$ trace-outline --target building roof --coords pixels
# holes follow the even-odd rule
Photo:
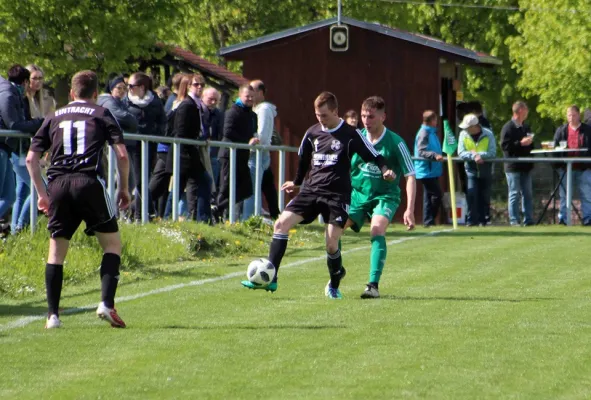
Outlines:
[[[502,61],[490,55],[458,46],[449,44],[439,39],[425,35],[413,33],[399,29],[386,26],[381,24],[362,21],[346,17],[342,17],[340,21],[344,24],[376,32],[391,37],[414,43],[428,47],[460,57],[465,58],[477,64],[492,65],[501,65]],[[219,54],[224,56],[292,36],[330,26],[337,23],[337,17],[294,28],[264,36],[248,41],[220,49]]]
[[[185,49],[174,45],[167,45],[163,43],[156,43],[157,48],[167,52],[168,54],[189,64],[195,69],[206,75],[208,75],[220,80],[227,82],[236,87],[238,87],[245,83],[248,83],[248,79],[221,66],[215,64]]]

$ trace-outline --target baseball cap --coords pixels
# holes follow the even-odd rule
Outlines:
[[[466,129],[472,126],[478,125],[479,124],[479,120],[477,116],[473,114],[468,114],[464,116],[463,121],[459,124],[459,128],[464,129]]]

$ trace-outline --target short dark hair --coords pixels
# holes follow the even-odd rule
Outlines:
[[[572,105],[567,108],[567,112],[570,111],[575,111],[580,114],[580,110],[578,106],[576,105]]]
[[[478,101],[472,101],[468,103],[469,105],[469,109],[471,113],[480,114],[484,113],[483,112],[483,109],[482,104]]]
[[[325,105],[327,106],[329,110],[333,111],[337,109],[338,109],[338,102],[336,97],[333,93],[326,91],[324,91],[318,95],[314,102],[314,106],[315,108],[319,108]]]
[[[11,66],[8,72],[8,79],[9,81],[18,85],[21,85],[30,78],[30,71],[23,66],[19,64],[14,64],[16,65]]]
[[[427,110],[423,112],[423,122],[424,124],[428,124],[437,119],[437,115],[434,111],[430,110]]]
[[[367,110],[374,109],[378,111],[384,111],[385,109],[385,102],[383,98],[378,96],[372,96],[366,99],[365,99],[363,103],[362,104],[362,110]]]
[[[95,72],[88,70],[76,72],[71,81],[71,89],[73,93],[75,98],[84,99],[88,99],[92,98],[94,94],[98,91],[98,78]]]
[[[252,86],[248,83],[244,84],[243,84],[240,86],[238,91],[239,93],[246,89],[252,91],[254,90]]]
[[[351,118],[353,118],[358,119],[358,115],[356,111],[352,109],[350,110],[349,110],[344,114],[344,118],[345,120]]]
[[[137,72],[133,74],[132,74],[130,78],[135,78],[136,82],[136,84],[140,86],[144,86],[144,87],[146,91],[154,89],[153,88],[152,78],[148,75],[143,72]]]

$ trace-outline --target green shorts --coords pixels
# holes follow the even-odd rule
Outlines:
[[[366,218],[371,219],[372,216],[379,215],[386,217],[390,222],[395,214],[399,205],[400,201],[387,196],[377,196],[372,198],[353,190],[351,197],[351,203],[349,211],[349,217],[354,223],[351,228],[356,232],[360,231],[364,223]]]

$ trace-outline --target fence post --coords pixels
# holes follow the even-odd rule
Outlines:
[[[256,169],[254,187],[255,188],[254,193],[254,215],[259,217],[262,202],[261,195],[262,176],[261,172],[262,162],[262,150],[258,148],[256,150]]]
[[[180,144],[175,142],[172,144],[173,156],[173,166],[172,203],[172,221],[178,221],[179,215],[179,209],[178,209],[180,193]]]
[[[232,147],[230,150],[230,171],[229,194],[229,207],[228,211],[229,215],[229,220],[231,224],[235,223],[236,218],[235,217],[236,188],[236,148]]]
[[[566,188],[566,223],[568,226],[572,225],[571,213],[572,209],[572,162],[567,162],[567,174],[566,179],[567,177]]]
[[[278,190],[279,190],[278,197],[278,206],[281,213],[284,209],[284,201],[285,193],[281,189],[281,188],[285,181],[285,164],[286,160],[285,155],[285,151],[280,149],[279,154],[279,159]]]
[[[148,208],[148,181],[149,157],[148,142],[142,139],[141,144],[141,206],[141,218],[142,224],[149,223]]]
[[[108,145],[108,161],[107,182],[108,188],[107,190],[110,200],[115,208],[117,210],[117,202],[115,197],[116,175],[116,160],[115,153],[112,147]]]

